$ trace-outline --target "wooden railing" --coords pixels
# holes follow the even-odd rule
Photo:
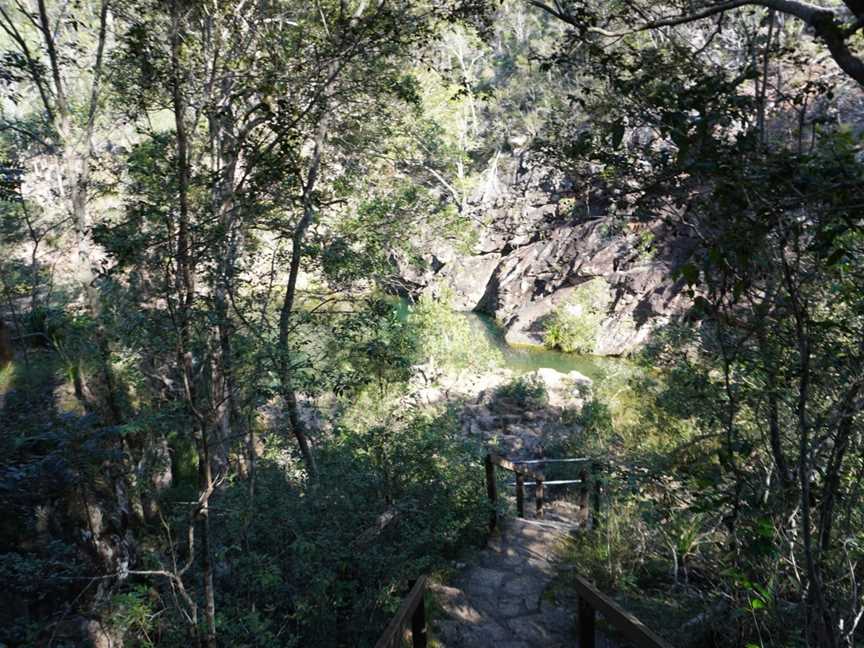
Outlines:
[[[543,515],[544,484],[545,478],[543,474],[526,468],[520,468],[513,462],[493,453],[486,454],[484,462],[486,476],[487,494],[492,505],[489,527],[491,533],[496,527],[498,522],[497,503],[497,482],[495,476],[495,465],[515,473],[516,479],[517,514],[521,517],[525,517],[524,510],[524,478],[528,477],[534,480],[535,494],[536,516],[540,519]]]
[[[374,648],[394,648],[402,646],[404,631],[410,622],[413,648],[427,648],[427,634],[425,606],[426,576],[421,576],[414,584],[409,593],[402,603],[399,609],[377,642]]]
[[[511,461],[493,453],[488,453],[485,459],[487,494],[492,505],[492,512],[490,520],[490,531],[495,529],[498,520],[497,511],[497,485],[495,477],[495,465],[515,473],[515,489],[518,517],[524,517],[524,490],[526,486],[534,486],[535,493],[537,517],[542,519],[545,490],[545,486],[579,484],[579,507],[577,520],[582,527],[588,528],[592,521],[591,511],[594,511],[593,519],[599,515],[601,503],[602,483],[599,478],[600,468],[599,463],[587,458],[521,460]],[[580,470],[579,479],[547,480],[543,472],[537,472],[524,466],[540,464],[587,464],[590,468],[584,467]],[[532,480],[526,482],[526,477]]]
[[[518,465],[542,465],[545,469],[546,465],[577,464],[582,464],[578,479],[566,479],[544,480],[545,487],[554,486],[579,484],[577,522],[584,528],[589,528],[595,523],[601,512],[602,494],[602,468],[600,462],[586,457],[574,458],[521,460],[512,462]],[[532,486],[533,482],[524,482],[524,486]]]
[[[495,474],[495,466],[514,472],[518,516],[524,517],[524,486],[534,486],[537,517],[543,517],[544,485],[555,484],[580,484],[579,499],[579,518],[586,529],[592,521],[591,508],[594,512],[594,519],[599,512],[602,490],[599,464],[587,458],[512,461],[490,452],[484,459],[488,495],[493,509],[490,521],[490,531],[495,529],[498,523],[497,508],[497,485]],[[635,617],[601,592],[583,577],[575,575],[575,587],[578,597],[579,648],[596,648],[596,615],[601,614],[610,626],[637,648],[672,648],[669,644],[655,634]],[[426,575],[414,583],[399,609],[376,644],[375,648],[396,648],[402,644],[406,630],[410,623],[412,648],[427,648],[426,612],[425,607]],[[580,469],[580,479],[547,481],[543,473],[523,466],[550,463],[584,463],[591,466]],[[384,525],[390,521],[386,511],[381,517],[388,517]]]
[[[579,648],[595,648],[596,634],[595,624],[598,611],[613,628],[630,642],[636,648],[672,648],[669,644],[655,634],[634,616],[622,608],[611,599],[595,588],[589,581],[577,575],[574,579],[578,596]]]

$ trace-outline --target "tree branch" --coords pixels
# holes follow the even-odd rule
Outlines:
[[[554,8],[541,0],[528,0],[529,4],[542,10],[583,32],[595,33],[605,37],[616,38],[652,29],[675,26],[695,22],[731,10],[747,6],[757,6],[775,10],[797,18],[813,28],[817,36],[825,42],[833,59],[846,74],[864,87],[864,61],[850,50],[847,39],[861,28],[864,21],[864,0],[844,0],[845,4],[857,19],[853,25],[844,28],[842,24],[843,17],[834,9],[797,0],[731,0],[707,6],[697,11],[647,22],[631,29],[616,32],[588,25],[562,8],[557,2]]]
[[[54,125],[55,117],[50,95],[49,88],[45,84],[39,70],[41,66],[39,62],[33,57],[29,48],[23,37],[17,29],[12,19],[0,4],[0,17],[4,18],[0,22],[0,27],[18,46],[21,53],[27,62],[27,66],[31,77],[39,92],[43,105],[48,116],[49,123]]]
[[[54,39],[50,29],[50,22],[47,13],[44,0],[39,0],[38,3],[40,22],[39,26],[42,32],[48,54],[55,86],[55,94],[58,110],[61,116],[68,116],[68,107],[63,86],[59,59],[55,45]]]

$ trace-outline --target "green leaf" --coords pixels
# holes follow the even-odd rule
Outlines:
[[[688,285],[694,285],[698,283],[699,279],[699,270],[694,264],[689,263],[680,267],[678,271],[679,275],[684,278]]]

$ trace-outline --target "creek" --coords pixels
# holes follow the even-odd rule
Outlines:
[[[511,346],[504,340],[504,332],[491,317],[473,312],[461,313],[474,329],[483,334],[487,341],[502,353],[504,360],[504,366],[518,375],[528,373],[540,368],[549,368],[565,373],[575,370],[595,381],[603,379],[621,367],[625,360],[617,358],[567,353],[542,347],[527,346],[523,347]]]

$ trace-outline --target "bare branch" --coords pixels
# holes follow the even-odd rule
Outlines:
[[[68,115],[68,109],[61,75],[59,58],[57,52],[53,36],[51,33],[50,24],[44,0],[39,0],[38,2],[40,21],[40,27],[48,54],[53,78],[55,86],[55,93],[58,110],[62,116]]]

